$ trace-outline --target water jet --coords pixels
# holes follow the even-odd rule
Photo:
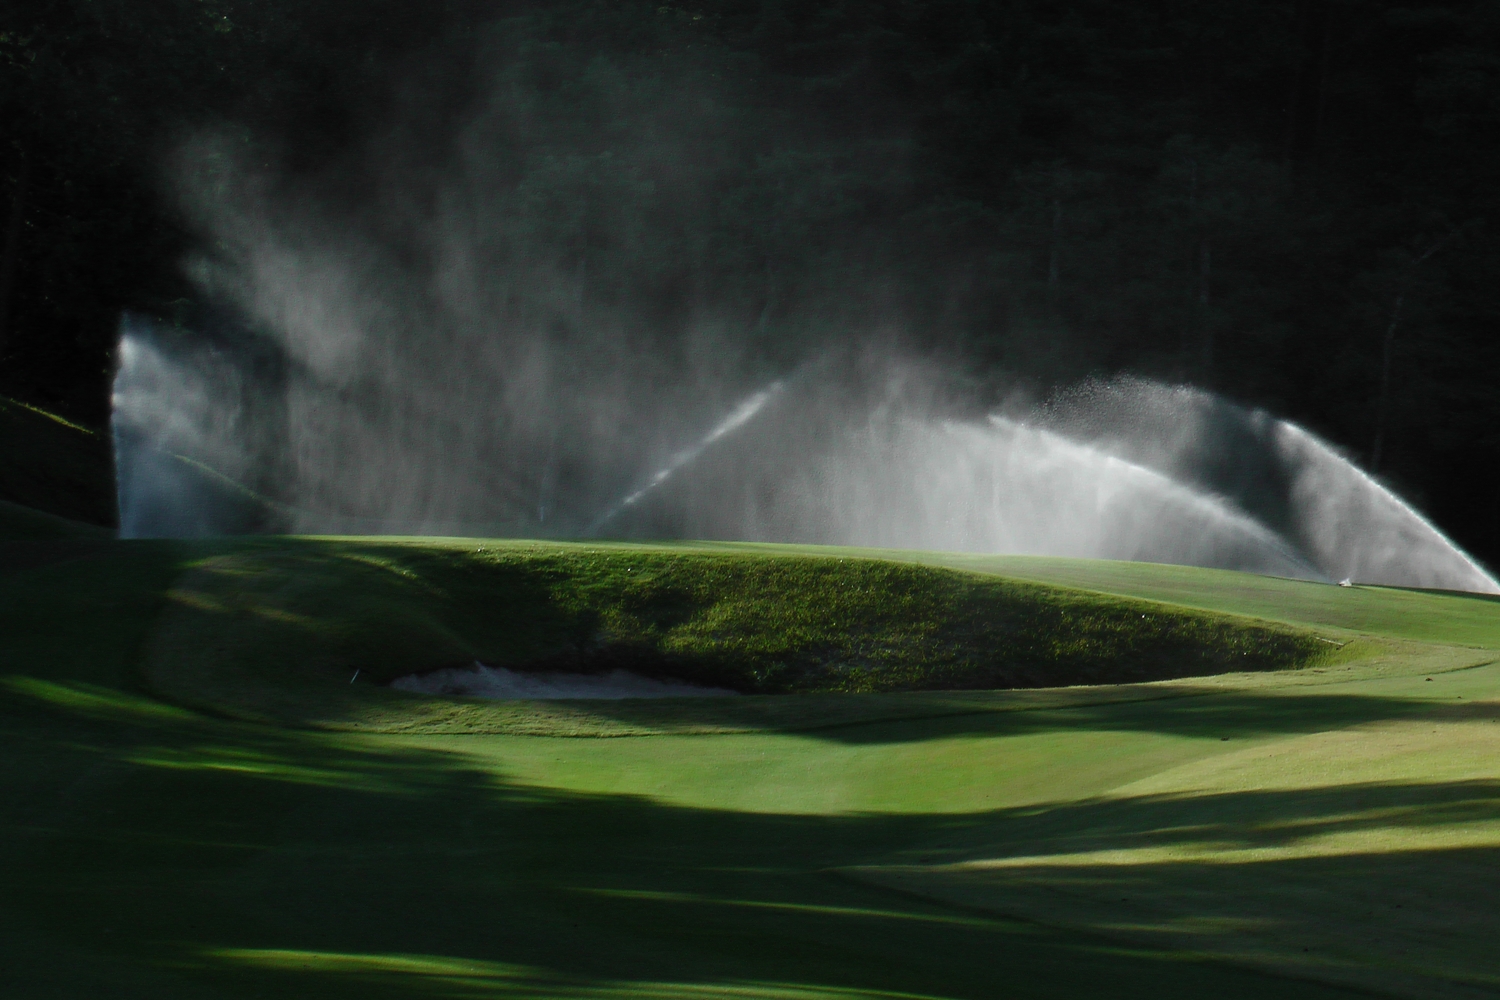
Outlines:
[[[1303,427],[1197,389],[1130,378],[1085,383],[1016,413],[988,413],[951,401],[933,367],[878,358],[851,365],[808,365],[747,393],[695,433],[667,402],[636,400],[638,435],[574,439],[559,425],[547,429],[545,467],[537,478],[548,500],[495,470],[523,466],[536,438],[507,432],[507,411],[440,407],[418,418],[390,419],[407,405],[394,385],[355,405],[306,376],[269,381],[226,350],[172,345],[128,324],[122,336],[114,415],[123,534],[193,535],[261,531],[736,540],[1130,560],[1233,569],[1286,577],[1496,593],[1497,580],[1401,498]],[[362,461],[357,467],[318,465],[352,436]],[[354,425],[315,419],[335,407],[375,414]],[[686,438],[661,462],[640,442],[671,437]],[[451,426],[471,449],[449,448],[440,436]],[[429,455],[422,435],[437,435]]]

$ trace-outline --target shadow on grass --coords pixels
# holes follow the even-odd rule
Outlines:
[[[1133,797],[996,813],[942,840],[897,853],[879,864],[852,869],[857,878],[926,898],[1109,935],[1138,945],[1193,953],[1372,990],[1379,995],[1467,998],[1494,997],[1500,978],[1492,944],[1500,924],[1491,901],[1500,889],[1500,781],[1478,781],[1347,785],[1292,791],[1256,791]]]
[[[1360,584],[1361,589],[1407,593],[1415,595],[1437,595],[1489,604],[1500,604],[1500,594],[1493,594],[1432,588],[1419,588],[1369,584]]]
[[[1403,835],[1500,822],[1500,780],[1472,780],[1428,783],[1372,782],[1298,789],[1144,795],[997,811],[970,817],[962,829],[955,828],[943,848],[931,842],[919,849],[924,863],[964,860],[976,850],[995,846],[994,833],[1003,828],[1003,853],[1043,864],[1051,857],[1201,845],[1216,853],[1305,848],[1333,835],[1400,831]]]
[[[112,551],[113,540],[11,540],[0,538],[0,577],[54,564],[107,555]]]
[[[869,695],[801,695],[770,698],[703,701],[634,700],[576,703],[580,712],[644,731],[690,730],[691,725],[795,733],[811,738],[852,745],[913,742],[962,737],[1001,737],[1072,731],[1148,732],[1203,739],[1235,739],[1314,732],[1372,722],[1421,716],[1439,721],[1500,719],[1500,704],[1349,694],[1296,692],[1294,696],[1176,685],[1171,688],[1084,688],[1029,692],[945,692]]]
[[[148,995],[430,997],[536,996],[837,997],[1334,996],[1338,991],[1077,934],[985,916],[834,877],[827,871],[1032,819],[1002,811],[961,816],[777,815],[676,807],[640,797],[577,794],[516,783],[464,757],[380,740],[173,718],[142,727],[55,710],[22,712],[13,705],[0,717],[5,747],[3,840],[9,857],[1,906],[28,927],[30,953],[5,973],[27,993],[68,992],[76,950],[158,976]],[[1143,834],[1168,821],[1165,802],[1127,808],[1091,803],[1071,821]],[[1475,788],[1443,799],[1451,810],[1487,809],[1494,790]],[[1264,806],[1302,816],[1318,810],[1290,799]]]
[[[463,754],[422,750],[393,739],[221,723],[74,681],[0,696],[0,838],[9,862],[0,873],[0,923],[25,932],[1,943],[0,992],[12,995],[475,997],[480,996],[944,996],[1333,996],[1333,991],[1183,958],[1179,951],[1121,948],[1110,939],[1022,924],[838,879],[827,871],[900,858],[927,863],[998,853],[1048,858],[1108,847],[1136,850],[1214,842],[1245,849],[1289,847],[1319,835],[1380,834],[1383,829],[1458,830],[1494,819],[1495,787],[1486,783],[1343,787],[1302,792],[1150,797],[954,815],[769,815],[676,806],[640,797],[577,794],[519,783]],[[1163,732],[1203,739],[1312,731],[1423,712],[1492,719],[1493,706],[1301,693],[1295,698],[1204,691],[1166,701],[1101,703],[821,729],[807,735],[852,744],[1098,729]],[[1451,902],[1491,898],[1498,857],[1484,848],[1265,861],[1253,870],[1264,885],[1320,885],[1299,918],[1273,908],[1264,919],[1294,932],[1321,911],[1319,897],[1417,881],[1444,887]],[[1219,864],[1048,867],[1044,860],[1031,873],[1092,884],[1088,926],[1106,930],[1121,917],[1101,895],[1125,884],[1155,894],[1184,879],[1221,906],[1237,897]],[[1454,906],[1473,920],[1449,939],[1493,934],[1495,917],[1483,906]],[[6,651],[18,669],[64,648],[65,641]],[[68,636],[77,604],[53,602],[57,637]],[[84,956],[114,990],[87,988]]]

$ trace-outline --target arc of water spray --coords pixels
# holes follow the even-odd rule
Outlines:
[[[745,399],[724,419],[693,445],[678,452],[642,486],[619,501],[596,520],[589,528],[587,534],[595,535],[614,519],[669,480],[673,474],[699,457],[717,442],[749,422],[774,398],[782,392],[786,383],[779,379]]]
[[[1408,503],[1373,476],[1342,457],[1328,444],[1298,425],[1283,420],[1277,422],[1283,442],[1316,460],[1324,468],[1342,474],[1355,483],[1360,495],[1397,513],[1398,523],[1409,532],[1403,546],[1405,567],[1424,567],[1435,579],[1397,581],[1397,585],[1436,587],[1480,593],[1500,594],[1500,581],[1489,570]],[[1346,560],[1339,572],[1347,572],[1351,583],[1360,571],[1360,553],[1325,551],[1317,554],[1326,561]],[[1301,490],[1315,497],[1328,494],[1327,484],[1308,484]],[[1388,578],[1378,576],[1373,582],[1388,582]]]
[[[1228,537],[1241,539],[1257,547],[1266,557],[1265,563],[1252,571],[1312,580],[1327,580],[1327,575],[1311,562],[1280,534],[1237,508],[1223,497],[1192,487],[1159,471],[1086,442],[1081,442],[1047,429],[992,413],[988,419],[990,426],[1008,435],[1014,441],[1019,434],[1029,434],[1053,456],[1067,460],[1078,466],[1091,466],[1098,476],[1108,477],[1120,488],[1131,482],[1146,489],[1160,501],[1171,501],[1179,511],[1197,516],[1202,524],[1217,526]],[[960,425],[949,422],[942,426],[953,434]]]

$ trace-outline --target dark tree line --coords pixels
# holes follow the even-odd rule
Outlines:
[[[1200,383],[1304,421],[1392,480],[1491,564],[1500,561],[1500,524],[1479,481],[1500,456],[1500,211],[1500,4],[1493,0],[1214,2],[887,0],[806,3],[736,0],[409,3],[397,0],[9,0],[0,30],[0,389],[103,421],[110,356],[122,308],[173,317],[201,306],[180,265],[193,240],[162,168],[166,149],[196,127],[235,128],[274,151],[284,169],[314,175],[364,141],[393,102],[416,100],[435,129],[476,102],[475,64],[519,58],[558,126],[550,175],[526,174],[550,246],[567,246],[599,299],[650,303],[653,322],[679,323],[695,301],[728,302],[769,356],[818,325],[834,333],[894,321],[917,343],[958,360],[978,383],[1037,391],[1090,374],[1124,370]],[[600,53],[637,72],[714,88],[716,126],[683,145],[706,164],[690,224],[659,205],[662,179],[611,154],[608,113],[585,105]]]

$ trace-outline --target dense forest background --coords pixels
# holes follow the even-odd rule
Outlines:
[[[1500,523],[1487,479],[1500,454],[1500,1],[1464,0],[1407,5],[1379,0],[1204,2],[877,0],[850,2],[560,0],[554,3],[381,0],[9,0],[0,26],[0,391],[102,426],[122,311],[188,324],[209,305],[183,265],[204,241],[178,190],[183,142],[203,132],[337,202],[352,173],[331,167],[366,154],[395,109],[417,159],[452,156],[444,123],[493,98],[497,78],[532,95],[531,149],[499,173],[525,195],[537,243],[579,275],[591,298],[667,330],[711,310],[768,360],[813,337],[890,336],[942,357],[998,396],[1124,371],[1201,385],[1307,424],[1396,486],[1481,559],[1500,564]],[[641,155],[643,131],[666,136]]]

